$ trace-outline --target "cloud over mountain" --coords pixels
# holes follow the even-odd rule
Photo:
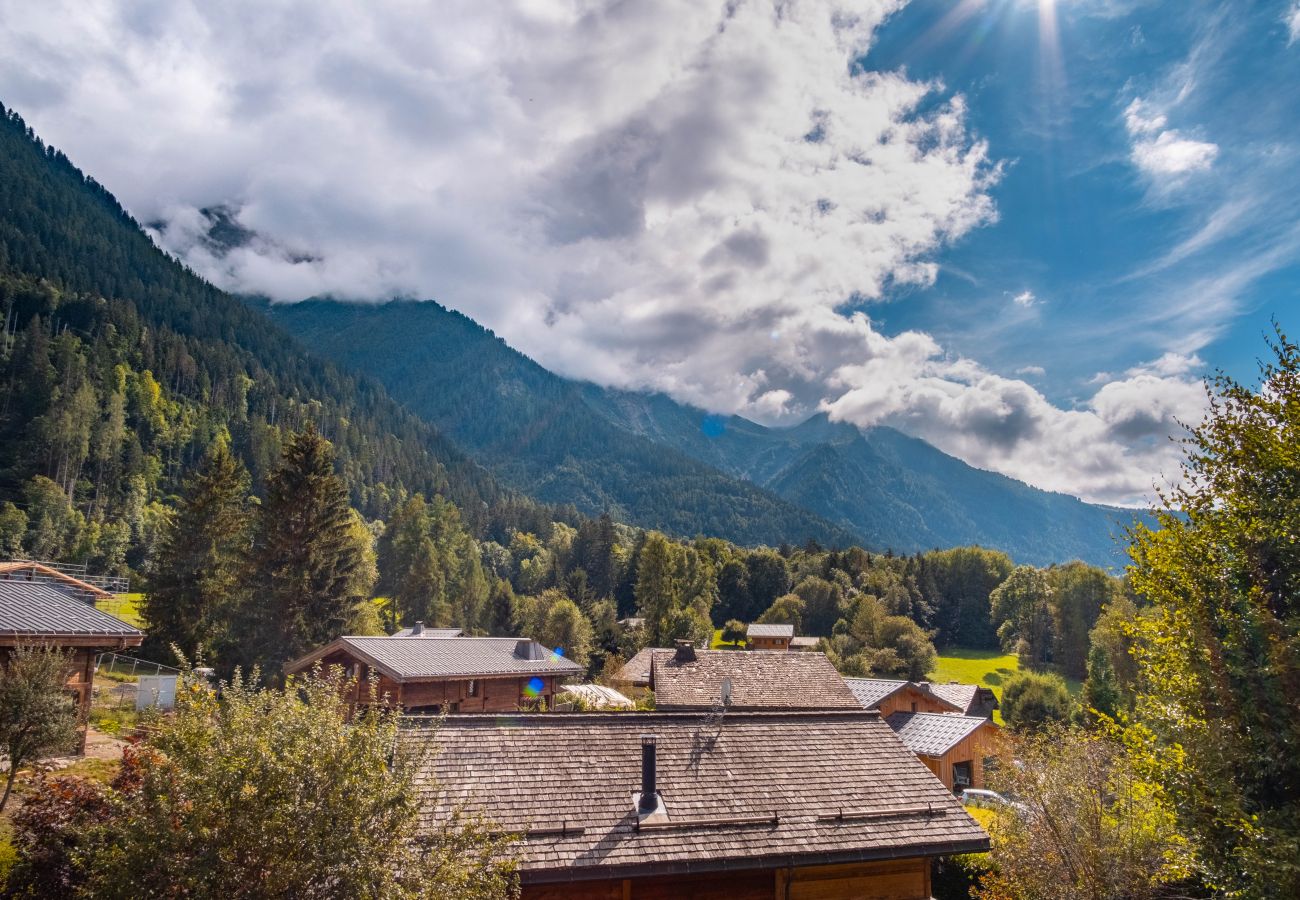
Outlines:
[[[705,407],[776,422],[822,409],[858,425],[891,422],[973,463],[1090,499],[1132,501],[1173,465],[1169,442],[1151,438],[1199,412],[1199,384],[1188,372],[1128,374],[1064,411],[1031,386],[950,354],[923,332],[884,335],[867,312],[900,288],[933,283],[937,250],[997,217],[990,193],[1002,170],[970,123],[965,99],[940,85],[865,66],[876,30],[903,2],[702,2],[695,0],[403,4],[289,3],[276,9],[241,0],[225,4],[147,3],[13,5],[0,43],[0,92],[123,199],[163,245],[221,286],[289,301],[320,294],[368,301],[398,296],[433,297],[472,316],[551,369],[610,385],[653,388]],[[1210,164],[1213,153],[1144,118],[1136,136],[1153,171],[1186,172]],[[243,239],[214,244],[210,231],[216,208]]]

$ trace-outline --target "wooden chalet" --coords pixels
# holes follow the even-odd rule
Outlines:
[[[746,636],[749,649],[754,650],[789,650],[794,634],[794,626],[787,624],[761,624],[755,623],[748,626]]]
[[[96,658],[100,652],[138,647],[144,638],[141,631],[44,580],[30,580],[19,578],[0,578],[0,658],[6,663],[16,646],[44,645],[71,653],[71,663],[66,684],[78,707],[82,730],[78,752],[84,752],[88,717],[92,695]]]
[[[896,712],[964,712],[962,708],[934,692],[927,683],[902,680],[845,678],[847,685],[863,709],[877,709],[885,718]]]
[[[631,687],[648,688],[650,683],[650,674],[652,659],[656,648],[646,648],[639,651],[621,667],[614,680],[619,683]]]
[[[459,813],[481,816],[521,838],[507,850],[517,859],[523,900],[758,900],[924,900],[931,897],[931,859],[940,855],[987,851],[990,839],[874,711],[813,712],[627,713],[448,717],[438,728],[404,728],[400,738],[432,749],[419,783],[427,795],[425,827],[435,829]]]
[[[984,758],[992,755],[998,729],[990,719],[980,716],[968,716],[957,713],[895,712],[887,717],[887,724],[896,731],[903,744],[913,751],[950,791],[957,792],[965,788],[984,788]]]
[[[446,637],[428,640],[395,636],[391,637],[343,637],[285,666],[286,674],[303,673],[319,663],[322,667],[340,666],[358,679],[356,701],[361,702],[365,683],[372,675],[378,678],[378,695],[414,714],[452,712],[512,712],[540,702],[551,708],[559,681],[583,674],[584,668],[528,639],[493,637]]]
[[[695,650],[689,642],[681,642],[676,650],[652,650],[649,688],[654,692],[656,710],[706,710],[721,706],[736,710],[784,709],[859,709],[859,705],[843,679],[824,654],[777,651],[717,651]]]

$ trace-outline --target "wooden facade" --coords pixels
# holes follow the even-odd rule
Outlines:
[[[881,700],[875,707],[885,718],[896,712],[915,712],[944,713],[954,711],[955,707],[951,704],[913,684],[910,683]]]
[[[790,649],[791,638],[787,637],[777,637],[755,636],[748,638],[749,649],[754,650],[765,650],[786,651]]]
[[[956,792],[964,788],[985,788],[984,759],[993,754],[992,742],[996,739],[997,727],[990,722],[976,730],[940,755],[934,756],[918,754],[921,760],[949,790]]]
[[[694,875],[651,876],[557,884],[522,884],[521,900],[927,900],[931,897],[930,862],[926,857],[883,862],[746,870]]]

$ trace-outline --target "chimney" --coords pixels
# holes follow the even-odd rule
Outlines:
[[[545,659],[547,654],[540,644],[531,639],[522,639],[517,642],[514,654],[517,658],[525,660],[535,661]]]
[[[412,628],[410,632],[411,636],[418,636],[423,634],[424,629],[424,625],[423,621],[417,621]]]
[[[657,805],[656,764],[656,737],[652,735],[643,735],[641,739],[642,756],[641,789],[638,807],[639,811],[643,813],[653,812]]]
[[[696,655],[694,645],[690,640],[678,639],[675,643],[676,651],[675,656],[675,660],[680,663],[696,661]]]

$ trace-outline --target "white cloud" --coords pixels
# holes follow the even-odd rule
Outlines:
[[[1041,377],[1045,375],[1046,371],[1044,367],[1035,365],[1026,365],[1015,370],[1015,374],[1030,377]]]
[[[1167,115],[1154,109],[1149,103],[1135,98],[1125,110],[1125,125],[1132,139],[1132,158],[1135,165],[1147,175],[1156,178],[1181,176],[1210,169],[1219,153],[1217,144],[1184,137],[1180,131],[1167,128]]]
[[[1027,308],[1038,303],[1038,299],[1032,291],[1026,289],[1015,295],[1012,299],[1014,303],[1022,307]]]
[[[1285,19],[1289,34],[1288,46],[1295,43],[1300,37],[1300,0],[1296,0],[1286,14]]]
[[[1093,499],[1130,500],[1145,492],[1165,458],[1119,437],[1121,389],[1085,410],[1059,410],[1028,384],[995,376],[916,331],[885,337],[858,308],[897,286],[932,284],[937,250],[997,216],[988,191],[1002,171],[969,125],[964,98],[900,72],[873,72],[856,65],[880,26],[906,0],[768,0],[764,2],[553,0],[346,3],[342,0],[293,0],[271,12],[255,0],[83,4],[0,2],[0,94],[147,222],[159,221],[158,241],[221,286],[289,301],[320,293],[369,301],[397,295],[435,298],[478,319],[543,364],[562,373],[620,387],[657,389],[710,409],[787,422],[821,407],[860,425],[891,421],[972,462]],[[1156,113],[1135,106],[1135,142],[1167,143],[1153,170],[1187,172],[1205,163]],[[232,249],[212,245],[202,210],[225,205],[255,237]],[[1142,374],[1143,387],[1183,409],[1180,377]]]

